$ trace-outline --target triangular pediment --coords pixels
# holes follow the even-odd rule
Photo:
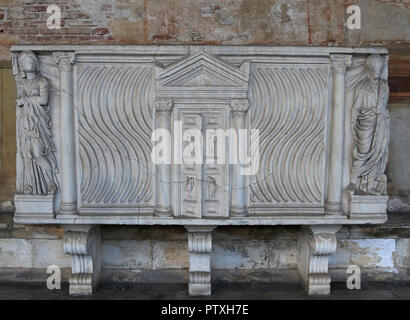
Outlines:
[[[200,52],[192,56],[185,58],[174,64],[165,68],[156,68],[156,79],[159,87],[215,87],[219,88],[223,87],[234,88],[247,88],[249,77],[249,66],[234,67],[223,61],[204,52]]]

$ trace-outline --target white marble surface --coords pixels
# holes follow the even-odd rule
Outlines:
[[[386,222],[386,187],[384,173],[389,133],[386,105],[387,50],[379,48],[231,46],[131,46],[109,45],[18,45],[12,47],[14,70],[24,70],[18,63],[21,51],[28,50],[34,52],[41,77],[48,79],[49,100],[41,105],[50,113],[51,138],[56,147],[47,149],[57,160],[59,190],[50,196],[26,194],[17,196],[15,222],[31,224],[61,224],[66,230],[64,250],[71,255],[73,275],[70,279],[70,293],[75,294],[91,294],[97,286],[101,263],[99,225],[183,225],[187,228],[190,263],[190,295],[210,295],[211,291],[212,230],[218,225],[306,225],[300,236],[298,264],[303,281],[309,294],[326,294],[330,293],[329,258],[336,250],[336,233],[343,224],[377,224]],[[252,141],[250,131],[259,129],[257,170],[250,175],[240,175],[245,165],[236,163],[154,163],[151,154],[153,148],[152,133],[157,129],[166,129],[171,138],[166,144],[162,157],[175,160],[179,145],[195,144],[200,138],[193,135],[181,142],[177,133],[179,120],[184,131],[203,133],[209,129],[248,130],[245,141]],[[233,140],[223,145],[230,162],[235,151]],[[205,159],[196,146],[189,154]],[[217,139],[210,148],[217,149],[221,141]],[[380,155],[376,160],[371,156],[373,149]],[[25,75],[16,71],[16,79]],[[47,196],[55,201],[43,201]],[[381,86],[383,90],[370,90]],[[19,148],[23,156],[26,149]]]

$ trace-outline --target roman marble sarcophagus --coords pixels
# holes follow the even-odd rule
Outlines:
[[[189,291],[191,295],[208,295],[211,291],[211,272],[212,230],[220,225],[302,225],[299,242],[299,270],[308,292],[312,294],[330,293],[330,277],[328,273],[328,257],[336,252],[336,233],[343,224],[375,224],[386,222],[387,191],[385,171],[388,151],[389,131],[387,69],[388,55],[385,49],[360,48],[215,46],[19,45],[12,48],[13,68],[18,88],[17,113],[17,182],[15,222],[29,224],[58,224],[65,228],[64,251],[72,256],[72,275],[70,279],[70,294],[90,294],[97,284],[100,267],[100,225],[183,225],[187,228],[190,258]]]

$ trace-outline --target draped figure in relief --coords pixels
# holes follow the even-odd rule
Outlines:
[[[27,194],[43,195],[50,194],[54,194],[58,189],[58,184],[56,174],[58,173],[56,161],[54,154],[55,148],[52,138],[50,115],[48,104],[49,88],[49,80],[39,73],[39,62],[36,54],[30,51],[23,51],[14,62],[14,73],[16,77],[18,98],[16,102],[17,108],[17,160],[19,164],[17,175],[17,192]]]
[[[390,137],[389,122],[390,122],[387,108],[387,103],[389,95],[389,89],[387,81],[387,59],[377,54],[372,54],[365,59],[364,68],[356,77],[351,86],[354,91],[353,98],[352,120],[353,132],[353,151],[350,189],[357,195],[382,195],[387,194],[387,179],[385,173],[388,154],[388,146]]]

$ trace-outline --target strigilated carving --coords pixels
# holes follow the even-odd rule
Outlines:
[[[16,77],[18,98],[16,103],[18,108],[17,113],[17,160],[19,168],[17,171],[17,192],[26,194],[43,195],[55,194],[59,187],[57,176],[58,171],[55,156],[55,147],[52,138],[50,112],[48,105],[49,93],[49,82],[47,78],[40,74],[38,58],[32,51],[24,51],[15,59],[13,68]]]
[[[323,195],[323,172],[324,164],[326,107],[328,100],[328,68],[319,65],[299,66],[284,66],[280,64],[256,64],[252,74],[252,83],[251,92],[252,108],[249,109],[251,128],[259,129],[260,170],[255,177],[251,177],[250,192],[250,204],[252,212],[263,213],[281,212],[284,205],[290,211],[303,205],[310,207],[309,211],[323,211],[321,203]]]
[[[390,136],[389,121],[389,117],[387,109],[387,103],[389,95],[389,90],[387,79],[383,78],[383,72],[387,65],[382,56],[374,54],[367,57],[364,63],[364,70],[359,73],[356,78],[352,79],[350,86],[354,91],[352,115],[352,128],[354,140],[351,174],[351,185],[348,187],[357,195],[383,195],[387,194],[387,179],[385,173],[388,155],[388,147]]]
[[[80,66],[78,70],[77,89],[79,116],[79,131],[81,175],[81,211],[98,210],[104,210],[104,206],[116,207],[117,212],[135,212],[137,207],[140,213],[153,211],[148,207],[153,205],[153,193],[151,151],[151,138],[153,114],[151,109],[154,105],[151,67],[146,65],[128,66]]]

